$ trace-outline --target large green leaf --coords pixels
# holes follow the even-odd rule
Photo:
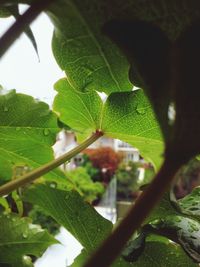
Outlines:
[[[84,91],[90,89],[101,91],[108,93],[116,91],[126,91],[131,90],[132,86],[128,79],[128,64],[124,56],[120,53],[118,48],[110,42],[110,40],[101,34],[101,27],[108,18],[108,14],[103,12],[104,9],[109,12],[110,3],[102,1],[85,1],[59,0],[49,8],[48,14],[52,20],[55,26],[55,30],[53,40],[53,50],[55,58],[60,66],[66,73],[71,85],[79,90]]]
[[[58,92],[58,94],[55,99],[54,105],[54,109],[59,115],[61,120],[75,130],[84,134],[84,135],[88,135],[88,131],[102,130],[106,136],[123,140],[138,148],[144,157],[154,163],[157,168],[162,160],[161,154],[164,148],[160,129],[149,101],[142,90],[138,90],[130,92],[116,93],[112,93],[108,98],[104,104],[98,94],[94,91],[84,93],[74,90],[66,79],[63,79],[58,81],[55,87]]]
[[[164,30],[171,39],[175,39],[186,26],[190,25],[191,21],[198,19],[200,15],[199,8],[200,4],[196,1],[189,1],[185,0],[181,2],[177,0],[163,1],[144,1],[142,5],[139,0],[125,2],[122,0],[113,0],[109,1],[103,0],[95,0],[91,1],[85,0],[59,0],[49,8],[48,14],[52,20],[55,26],[55,31],[53,41],[53,51],[56,59],[61,68],[66,71],[68,77],[73,86],[81,90],[93,89],[106,92],[127,91],[131,89],[131,85],[128,79],[128,72],[129,66],[122,52],[102,34],[102,26],[112,19],[137,19],[152,22]],[[146,42],[149,43],[151,39]]]
[[[119,139],[124,141],[138,148],[143,156],[148,160],[155,164],[154,166],[158,167],[162,160],[162,153],[164,148],[161,134],[159,126],[156,119],[150,103],[147,98],[144,94],[142,90],[137,90],[132,92],[118,93],[114,93],[109,96],[104,106],[104,110],[102,118],[102,129],[105,134],[110,137]]]
[[[56,220],[57,222],[65,227],[83,246],[87,250],[91,250],[97,247],[102,240],[111,232],[112,227],[112,223],[105,219],[95,211],[95,209],[89,204],[83,201],[79,194],[75,191],[67,191],[55,189],[44,185],[37,185],[29,189],[25,196],[25,200],[33,204],[37,205]]]
[[[112,263],[112,267],[170,267],[174,266],[181,267],[198,267],[198,264],[193,262],[184,252],[179,245],[172,243],[156,242],[150,241],[146,243],[145,249],[143,253],[136,262],[128,262],[124,260],[121,258],[117,260],[113,265]],[[88,255],[84,249],[81,254],[76,258],[74,262],[70,267],[81,267],[85,261],[87,259]]]
[[[16,266],[19,267],[32,266],[30,259],[27,255],[30,255],[38,257],[41,256],[48,247],[53,244],[58,243],[48,232],[43,230],[38,226],[31,224],[29,218],[21,218],[15,214],[0,214],[0,226],[1,230],[0,235],[0,266],[12,267]]]
[[[100,123],[99,118],[101,115],[103,107],[103,103],[99,95],[94,91],[84,93],[76,91],[74,89],[66,79],[61,79],[55,84],[55,88],[58,93],[54,101],[54,109],[59,115],[61,120],[75,130],[85,135],[90,135],[94,131],[96,131],[96,129],[100,129]]]
[[[198,265],[199,264],[193,262],[193,260],[188,257],[180,247],[175,244],[171,243],[166,244],[161,242],[147,242],[144,253],[141,255],[137,262],[132,264],[131,266],[136,267],[167,267],[177,266],[178,267],[197,267]]]
[[[199,263],[200,261],[200,252],[199,248],[200,236],[200,223],[197,221],[193,219],[184,216],[178,215],[173,215],[169,216],[166,216],[166,217],[151,224],[154,228],[155,228],[160,232],[182,246],[182,247],[188,254],[192,258],[197,262]]]
[[[29,256],[24,256],[22,260],[23,261],[18,261],[17,263],[17,267],[34,267],[32,260]],[[2,263],[1,266],[2,267],[16,267],[16,262],[8,264],[6,264]]]
[[[53,158],[53,151],[51,147],[54,144],[56,135],[59,130],[57,124],[57,118],[49,109],[48,105],[42,102],[40,102],[27,95],[18,94],[13,90],[8,93],[0,95],[0,161],[1,183],[6,180],[10,179],[12,175],[17,176],[21,174],[20,171],[24,166],[29,170],[32,168],[36,168],[52,160]],[[58,169],[47,174],[46,177],[58,179],[65,176]]]
[[[90,254],[84,249],[83,249],[80,254],[76,257],[74,261],[70,267],[82,267],[83,265],[86,261]],[[112,264],[112,267],[129,267],[134,266],[131,263],[127,262],[121,258],[119,258],[119,260],[118,258],[114,264]]]

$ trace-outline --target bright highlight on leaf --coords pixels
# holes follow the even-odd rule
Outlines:
[[[79,133],[82,133],[85,137],[97,130],[102,130],[105,135],[112,138],[116,138],[124,141],[138,148],[143,156],[154,164],[155,167],[159,167],[163,157],[161,155],[164,148],[160,129],[149,101],[142,90],[138,90],[130,92],[116,93],[112,93],[104,104],[95,90],[85,93],[80,92],[71,87],[67,79],[62,79],[56,83],[55,87],[58,92],[54,104],[54,109],[59,115],[61,120]]]

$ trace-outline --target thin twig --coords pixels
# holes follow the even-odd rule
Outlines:
[[[38,178],[46,174],[57,167],[69,160],[79,153],[93,143],[104,134],[100,131],[96,131],[92,136],[87,139],[82,143],[70,151],[66,153],[58,158],[34,170],[26,174],[20,178],[18,179],[13,180],[5,184],[0,187],[0,196],[6,195],[7,194],[28,183],[32,182]]]
[[[109,267],[112,263],[118,256],[122,250],[126,243],[130,238],[133,233],[141,226],[145,219],[149,214],[162,197],[164,193],[169,187],[177,171],[183,163],[176,160],[166,159],[163,165],[151,184],[149,186],[140,196],[136,202],[122,222],[113,232],[103,243],[85,264],[84,267]]]
[[[1,58],[12,44],[20,35],[31,22],[46,8],[53,2],[56,0],[39,0],[37,1],[36,1],[29,7],[27,11],[23,12],[25,13],[19,17],[16,21],[6,32],[0,39],[0,58]]]

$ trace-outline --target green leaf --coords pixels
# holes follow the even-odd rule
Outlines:
[[[37,101],[30,96],[22,94],[18,94],[13,90],[8,93],[0,95],[0,165],[1,177],[0,182],[2,183],[7,180],[11,179],[11,177],[16,178],[26,172],[33,168],[36,168],[50,161],[54,158],[51,146],[54,144],[56,136],[59,130],[57,124],[57,118],[49,109],[48,105],[42,102]],[[65,177],[60,170],[55,170],[44,176],[50,179],[60,179],[61,177]]]
[[[97,247],[102,240],[111,232],[112,227],[112,223],[105,219],[95,211],[95,209],[89,204],[83,201],[79,194],[75,191],[68,191],[53,189],[47,186],[43,185],[37,185],[29,189],[25,195],[25,200],[33,204],[37,205],[56,220],[57,222],[65,227],[83,246],[87,250],[91,250]]]
[[[10,211],[9,203],[8,202],[6,198],[2,197],[0,197],[0,211],[1,209],[4,210],[9,213]]]
[[[21,262],[18,261],[17,263],[17,267],[34,267],[33,262],[32,264],[32,259],[28,256],[24,256]],[[16,263],[12,264],[1,264],[1,267],[16,267]]]
[[[143,157],[153,163],[155,167],[159,167],[162,161],[162,154],[164,147],[161,132],[150,103],[147,98],[144,94],[142,90],[137,90],[132,92],[116,93],[111,94],[108,98],[104,106],[104,112],[102,118],[102,129],[106,136],[119,139],[124,141],[130,144],[139,149]]]
[[[166,216],[166,217],[151,224],[151,225],[163,234],[169,238],[177,243],[179,243],[189,256],[197,262],[199,263],[200,261],[200,253],[199,249],[200,235],[200,223],[197,221],[193,219],[178,215],[173,215],[169,216]]]
[[[193,217],[199,221],[200,221],[200,200],[199,202],[200,196],[200,187],[198,187],[194,189],[191,194],[186,195],[185,197],[179,200],[178,199],[178,203],[181,209],[182,213]]]
[[[145,222],[148,223],[150,223],[156,220],[164,219],[166,216],[175,215],[179,215],[179,212],[178,212],[173,204],[173,203],[170,199],[170,193],[168,192],[166,192],[159,203],[153,210],[147,218]]]
[[[137,0],[126,3],[122,0],[106,1],[60,0],[50,7],[48,14],[52,20],[55,26],[55,31],[53,41],[53,51],[56,59],[61,68],[66,71],[68,77],[73,86],[81,90],[94,89],[100,91],[102,90],[108,93],[119,91],[126,91],[131,90],[131,85],[128,79],[128,73],[129,65],[123,55],[114,44],[109,41],[102,33],[102,26],[112,19],[124,19],[132,20],[136,19],[151,22],[164,30],[167,35],[173,40],[177,38],[186,26],[190,25],[191,22],[199,19],[199,10],[200,4],[196,1],[167,1],[145,1],[145,5],[141,5],[141,1]],[[151,43],[151,39],[147,39],[147,44]]]
[[[169,40],[160,29],[149,23],[142,21],[127,21],[115,20],[108,23],[104,26],[104,31],[122,50],[127,57],[131,65],[129,72],[129,77],[131,82],[135,83],[135,75],[140,82],[140,86],[145,89],[152,103],[165,137],[169,136],[168,115],[168,108],[170,101],[169,93],[166,88],[168,86],[169,74]]]
[[[108,18],[106,13],[102,12],[102,8],[109,12],[110,8],[110,4],[105,2],[97,1],[88,2],[84,1],[60,0],[50,6],[48,14],[55,25],[55,30],[53,40],[53,52],[58,64],[66,73],[71,85],[81,91],[92,90],[104,91],[104,92],[109,93],[119,91],[127,91],[132,89],[132,86],[128,79],[128,64],[124,56],[120,53],[118,48],[102,35],[101,31],[101,27]]]
[[[99,121],[99,117],[102,112],[103,104],[101,99],[99,95],[94,91],[89,92],[87,93],[83,93],[75,90],[70,84],[67,79],[61,79],[55,84],[55,88],[58,93],[54,100],[54,106],[53,104],[54,109],[59,115],[60,120],[68,125],[73,129],[77,131],[86,136],[90,134],[100,128]]]
[[[18,266],[22,267],[29,266],[33,266],[30,261],[27,255],[32,255],[37,257],[41,256],[48,247],[53,244],[58,243],[52,236],[48,234],[48,232],[43,230],[38,226],[31,224],[29,218],[21,218],[14,214],[0,214],[0,226],[1,230],[0,235],[0,244],[1,248],[0,253],[0,265],[7,266],[11,267]]]
[[[144,252],[140,257],[137,262],[132,264],[131,266],[136,267],[150,267],[161,266],[170,267],[174,266],[179,267],[198,267],[198,264],[194,263],[184,252],[181,248],[182,247],[175,245],[177,244],[170,243],[166,244],[162,242],[147,242]]]
[[[58,93],[55,98],[54,109],[60,117],[60,120],[75,130],[87,136],[91,131],[102,130],[106,136],[123,140],[138,148],[143,156],[150,161],[157,167],[160,166],[162,159],[162,152],[164,148],[161,132],[149,101],[142,90],[136,90],[132,92],[112,93],[104,104],[95,91],[84,93],[74,90],[66,79],[61,79],[55,86]]]
[[[76,257],[74,261],[70,266],[71,267],[78,267],[83,266],[83,265],[85,262],[88,256],[88,252],[84,249],[83,249],[80,254]]]
[[[76,257],[74,261],[70,266],[71,267],[82,267],[83,265],[86,261],[90,255],[85,249],[83,249],[80,254]],[[112,264],[112,267],[129,267],[133,266],[132,264],[127,262],[121,258],[119,258],[119,260],[118,258],[114,264]]]
[[[142,253],[143,252],[145,248],[146,234],[145,232],[141,232],[138,237],[137,237],[133,240],[129,241],[128,243],[125,247],[122,253],[122,256],[126,261],[131,262],[135,262]]]
[[[137,261],[133,263],[129,262],[126,261],[121,258],[117,259],[115,263],[112,264],[112,267],[166,267],[170,267],[174,266],[179,267],[196,267],[200,266],[198,264],[193,262],[185,253],[181,248],[180,246],[173,243],[156,242],[150,241],[146,243],[146,244],[144,252],[141,255]],[[88,256],[87,252],[84,249],[81,254],[76,258],[74,262],[70,267],[81,267],[86,260]]]

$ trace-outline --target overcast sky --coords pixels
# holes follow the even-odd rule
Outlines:
[[[40,59],[40,63],[29,39],[23,34],[14,44],[4,56],[0,62],[0,84],[7,89],[15,89],[19,92],[28,94],[45,101],[51,104],[56,91],[53,90],[53,86],[56,81],[64,76],[64,74],[59,68],[52,54],[51,49],[51,40],[53,31],[53,27],[50,21],[46,15],[42,14],[37,19],[31,26],[35,36],[38,46],[39,53]],[[15,20],[10,18],[8,19],[0,19],[0,36],[4,32],[7,27]]]

